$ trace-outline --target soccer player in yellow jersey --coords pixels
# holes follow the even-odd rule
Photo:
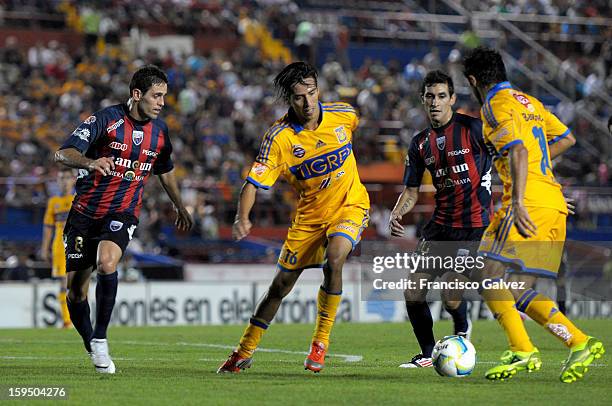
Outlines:
[[[324,367],[324,358],[329,345],[329,338],[342,292],[342,268],[347,257],[359,241],[362,233],[368,222],[369,197],[359,178],[355,158],[352,150],[353,132],[357,128],[358,118],[353,108],[347,103],[320,103],[316,69],[303,62],[296,62],[285,67],[274,79],[275,88],[289,106],[288,113],[273,124],[264,136],[260,150],[241,191],[236,218],[233,228],[233,236],[237,241],[247,236],[252,226],[249,217],[258,188],[269,189],[281,174],[299,194],[297,211],[281,251],[275,276],[267,292],[257,307],[236,349],[217,372],[237,372],[251,366],[253,354],[284,298],[291,290],[305,268],[323,268],[323,281],[318,294],[316,326],[308,355],[304,362],[305,369],[318,372]]]
[[[532,289],[537,277],[556,277],[559,267],[566,235],[567,206],[559,183],[555,180],[551,161],[574,144],[575,140],[568,129],[534,97],[514,89],[507,80],[504,64],[499,52],[479,46],[464,59],[464,73],[481,105],[484,140],[494,156],[494,162],[503,186],[502,204],[484,234],[479,251],[486,259],[485,266],[477,278],[481,281],[481,294],[508,337],[510,349],[501,356],[501,364],[487,370],[486,377],[491,380],[503,380],[511,377],[520,371],[532,371],[540,369],[542,363],[538,351],[528,336],[518,310],[525,313],[559,339],[570,349],[570,354],[563,366],[560,377],[562,382],[571,383],[583,377],[593,359],[601,357],[604,351],[602,342],[583,333],[558,309],[554,301]],[[509,268],[509,281],[518,282],[512,289],[498,288],[501,284],[484,284],[485,280],[502,279]]]
[[[57,180],[60,190],[61,195],[51,197],[48,201],[44,219],[43,237],[41,251],[41,258],[45,261],[51,260],[52,268],[52,277],[60,280],[60,291],[58,296],[64,328],[68,328],[72,326],[66,302],[67,287],[66,270],[66,260],[63,242],[63,231],[66,220],[71,207],[74,196],[75,177],[72,169],[65,167],[60,169],[57,175]]]

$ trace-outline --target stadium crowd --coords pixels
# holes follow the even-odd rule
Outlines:
[[[247,169],[257,153],[263,132],[287,110],[272,91],[271,79],[285,63],[281,60],[270,60],[244,35],[248,19],[262,19],[275,35],[295,37],[281,22],[295,4],[288,2],[254,10],[238,6],[242,2],[206,2],[200,15],[214,14],[219,26],[243,36],[240,47],[227,51],[218,50],[205,54],[161,54],[153,48],[133,57],[119,46],[113,32],[126,29],[132,14],[120,11],[130,9],[118,7],[109,12],[102,8],[80,9],[78,16],[82,27],[86,27],[90,12],[99,13],[93,24],[95,40],[86,49],[68,49],[66,45],[52,41],[24,49],[15,38],[8,38],[0,54],[0,190],[4,197],[0,206],[42,208],[48,196],[54,194],[54,167],[51,154],[89,113],[126,100],[127,80],[135,67],[147,63],[157,64],[168,72],[170,82],[166,108],[162,115],[169,125],[185,200],[195,214],[197,235],[207,238],[217,238],[219,225],[232,223],[236,197]],[[322,100],[346,100],[359,109],[362,121],[354,151],[360,164],[381,161],[402,162],[412,136],[428,124],[418,96],[420,83],[427,70],[440,68],[449,72],[455,81],[460,100],[457,107],[468,114],[478,115],[477,105],[471,98],[460,68],[461,50],[459,45],[446,58],[434,48],[422,59],[416,59],[404,66],[394,61],[387,63],[366,59],[362,65],[352,70],[343,59],[332,56],[319,63]],[[566,184],[609,185],[609,164],[605,155],[597,160],[578,148],[557,166]],[[291,191],[282,186],[264,193],[260,201],[259,225],[285,224],[292,209]],[[189,2],[145,2],[132,12],[143,20],[161,18],[172,25],[184,26]],[[169,205],[159,204],[164,195],[149,187],[142,222],[146,230],[144,244],[154,244],[161,229],[161,212]],[[594,137],[587,121],[577,113],[574,105],[560,104],[555,111],[575,132],[578,137]],[[39,1],[5,1],[5,10],[26,5],[38,6]],[[102,22],[109,17],[118,23],[108,28]],[[600,115],[609,115],[611,111],[601,108]],[[519,86],[524,78],[516,76]],[[270,209],[269,202],[274,202],[275,210]]]

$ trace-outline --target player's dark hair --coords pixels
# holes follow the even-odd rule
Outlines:
[[[147,92],[153,85],[165,83],[168,84],[168,78],[164,71],[158,67],[154,65],[146,65],[139,68],[134,74],[130,82],[130,96],[134,89],[139,89],[143,94]]]
[[[452,96],[454,93],[454,84],[452,78],[443,72],[439,70],[435,70],[427,73],[427,74],[423,80],[421,87],[421,97],[423,97],[425,93],[425,88],[432,86],[436,84],[447,84],[449,92],[449,96]]]
[[[503,82],[508,80],[504,63],[500,54],[496,50],[482,46],[476,48],[465,56],[463,60],[464,74],[466,78],[471,75],[475,77],[478,82],[479,86],[488,86]]]
[[[319,84],[317,79],[318,75],[316,69],[306,62],[295,62],[288,65],[273,79],[274,86],[279,97],[288,103],[293,91],[293,87],[297,84],[305,84],[305,79],[309,78],[313,78],[315,82],[315,86]]]

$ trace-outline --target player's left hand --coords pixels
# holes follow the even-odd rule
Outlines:
[[[177,216],[175,223],[177,229],[182,231],[186,231],[190,230],[193,226],[193,220],[189,212],[183,207],[175,208]]]
[[[535,236],[537,229],[536,225],[531,219],[527,210],[524,206],[514,206],[514,223],[518,230],[519,234],[525,238],[529,238]]]
[[[389,228],[391,232],[391,235],[396,237],[400,237],[404,236],[404,228],[400,223],[402,216],[394,211],[394,212],[391,213],[389,220]]]
[[[576,199],[570,197],[564,196],[565,201],[567,206],[568,213],[571,215],[575,214],[576,204]]]

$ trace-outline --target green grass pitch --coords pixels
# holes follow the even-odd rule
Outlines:
[[[6,386],[66,386],[70,403],[96,405],[119,404],[337,404],[494,404],[539,404],[572,405],[609,404],[612,378],[608,355],[595,361],[584,380],[573,384],[562,384],[558,378],[561,363],[568,354],[563,345],[533,322],[526,322],[532,338],[541,351],[544,364],[541,371],[531,374],[523,373],[506,382],[489,382],[482,376],[506,347],[506,339],[495,321],[475,322],[473,342],[479,358],[474,374],[465,378],[441,378],[431,369],[408,370],[398,368],[399,364],[410,359],[418,348],[408,323],[366,324],[337,323],[333,331],[331,348],[326,367],[319,375],[305,370],[302,365],[312,332],[312,326],[273,324],[264,338],[252,368],[236,375],[215,375],[216,369],[237,342],[244,326],[153,327],[140,328],[110,327],[109,344],[118,371],[114,376],[97,374],[86,356],[76,330],[0,330],[0,386],[6,391]],[[607,349],[612,350],[612,320],[583,320],[576,323],[587,332],[602,339]],[[436,323],[436,336],[441,337],[452,329],[449,322]]]

